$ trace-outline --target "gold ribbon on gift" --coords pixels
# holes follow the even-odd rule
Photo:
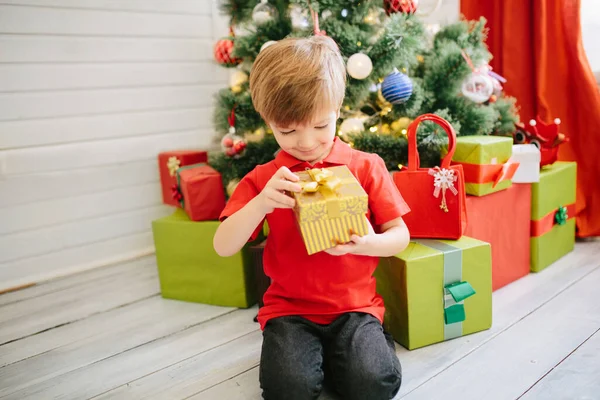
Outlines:
[[[306,171],[312,180],[311,182],[301,182],[303,193],[314,193],[319,192],[325,199],[327,207],[327,213],[329,218],[337,218],[341,217],[340,207],[336,190],[343,182],[339,177],[335,176],[331,170],[325,169],[311,169]]]

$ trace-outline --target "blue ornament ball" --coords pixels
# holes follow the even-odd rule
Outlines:
[[[395,70],[384,78],[381,88],[383,97],[389,102],[393,104],[401,104],[407,102],[413,91],[413,85],[411,79],[406,75]]]

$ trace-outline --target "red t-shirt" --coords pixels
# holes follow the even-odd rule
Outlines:
[[[264,306],[259,309],[258,319],[262,330],[269,319],[282,316],[300,315],[318,324],[328,324],[345,312],[361,312],[368,313],[383,321],[384,307],[383,300],[376,292],[376,284],[373,274],[378,264],[378,257],[354,255],[333,256],[324,252],[308,255],[293,213],[292,209],[276,209],[266,216],[270,231],[264,252],[263,261],[265,274],[271,278],[271,283],[263,298]],[[220,217],[221,221],[238,211],[263,190],[267,183],[280,167],[285,166],[293,172],[302,171],[308,168],[321,168],[342,165],[346,165],[369,195],[368,217],[377,233],[380,225],[400,217],[410,211],[391,178],[382,159],[377,155],[355,150],[337,138],[331,152],[323,161],[312,166],[306,162],[297,159],[282,150],[273,161],[258,166],[241,180]],[[262,227],[260,223],[251,239],[255,239]]]

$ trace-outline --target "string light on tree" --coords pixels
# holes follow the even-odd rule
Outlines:
[[[408,76],[400,72],[395,68],[394,71],[386,76],[383,81],[381,91],[385,100],[393,104],[403,104],[409,99],[412,94],[413,88],[412,82]]]
[[[257,25],[261,25],[274,20],[278,17],[278,12],[275,6],[269,3],[268,0],[261,0],[261,2],[256,5],[253,10],[252,14],[252,18],[253,22]]]
[[[373,65],[371,60],[366,54],[362,53],[356,53],[349,57],[347,64],[347,69],[348,73],[352,78],[361,80],[367,78],[373,70]]]
[[[381,24],[385,18],[385,11],[382,7],[378,7],[376,8],[372,8],[365,17],[364,20],[365,23],[373,26],[377,26],[381,25]]]

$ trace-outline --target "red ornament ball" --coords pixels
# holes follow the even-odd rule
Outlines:
[[[240,58],[236,58],[232,56],[232,53],[234,44],[233,39],[229,38],[225,38],[216,42],[214,49],[214,57],[217,62],[222,65],[229,66],[234,66],[238,64],[242,61]]]
[[[222,139],[222,143],[221,143],[223,147],[229,148],[233,147],[234,143],[232,138],[227,136],[226,136]]]
[[[418,4],[418,0],[384,0],[384,9],[388,15],[399,12],[404,13],[411,14],[416,12]]]
[[[240,153],[246,148],[246,144],[244,141],[240,140],[233,145],[233,150],[234,148],[235,152],[239,154]]]

